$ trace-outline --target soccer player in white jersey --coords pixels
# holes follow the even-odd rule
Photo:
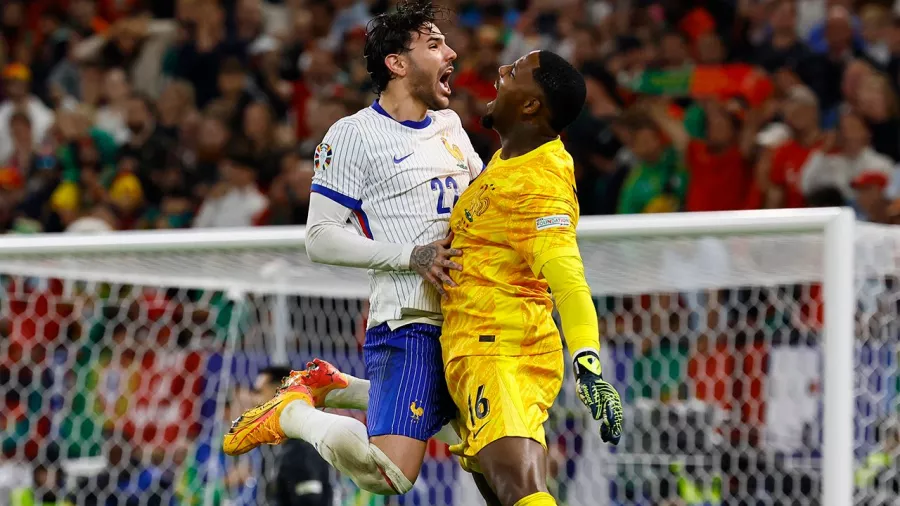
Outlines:
[[[436,10],[428,0],[412,0],[373,20],[367,34],[365,54],[368,70],[380,96],[371,106],[335,123],[316,150],[306,249],[312,260],[329,264],[368,268],[372,293],[364,355],[369,382],[345,375],[318,359],[308,370],[292,373],[274,399],[242,414],[225,437],[224,448],[229,455],[241,454],[261,444],[277,444],[290,436],[313,443],[325,459],[364,489],[386,495],[407,493],[420,472],[427,441],[455,416],[455,406],[449,396],[444,377],[440,345],[442,284],[453,285],[445,270],[460,267],[449,259],[461,253],[449,248],[449,216],[459,196],[483,168],[456,114],[448,109],[450,94],[449,80],[456,55],[435,23]],[[353,419],[315,410],[320,406],[368,408],[367,427]],[[359,234],[344,228],[350,217]]]

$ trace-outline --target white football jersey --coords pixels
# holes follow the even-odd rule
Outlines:
[[[485,166],[475,151],[455,111],[428,111],[425,120],[399,122],[391,118],[376,101],[373,105],[339,121],[331,127],[316,150],[312,190],[339,203],[353,211],[353,223],[359,233],[374,240],[399,244],[423,245],[448,237],[450,212],[463,191]],[[369,271],[371,293],[369,315],[369,326],[416,316],[426,316],[440,320],[440,296],[432,286],[413,271]]]

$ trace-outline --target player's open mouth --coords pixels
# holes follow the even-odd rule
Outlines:
[[[449,83],[451,75],[453,71],[453,67],[449,67],[440,77],[439,80],[439,86],[447,95],[451,95],[451,89]]]

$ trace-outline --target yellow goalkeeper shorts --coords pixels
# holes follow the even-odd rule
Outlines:
[[[481,472],[477,459],[479,451],[492,442],[504,437],[520,437],[533,439],[546,448],[546,439],[543,424],[548,419],[548,410],[555,400],[561,387],[564,373],[563,352],[557,351],[531,356],[470,356],[458,357],[445,364],[445,372],[450,393],[458,409],[456,422],[462,442],[450,448],[451,452],[459,456],[463,468],[470,472]]]

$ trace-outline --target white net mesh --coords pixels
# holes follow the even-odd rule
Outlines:
[[[279,450],[265,448],[236,459],[221,456],[220,433],[249,401],[247,391],[261,367],[281,361],[300,367],[311,357],[325,358],[352,375],[365,376],[360,351],[364,332],[367,283],[363,272],[329,269],[310,264],[301,248],[249,248],[211,251],[95,252],[0,257],[3,289],[0,293],[0,429],[3,457],[0,461],[0,506],[68,500],[75,504],[275,504],[270,494],[278,487]],[[822,234],[716,236],[583,240],[581,247],[603,330],[604,375],[618,387],[626,404],[626,438],[615,450],[600,443],[596,426],[574,395],[571,372],[547,423],[551,493],[564,505],[820,504],[821,488]],[[857,332],[856,495],[858,504],[894,504],[898,495],[898,393],[900,232],[860,225],[857,236]],[[386,500],[358,492],[347,480],[332,476],[335,504],[480,505],[470,478],[458,469],[444,445],[431,442],[423,474],[408,497]]]

